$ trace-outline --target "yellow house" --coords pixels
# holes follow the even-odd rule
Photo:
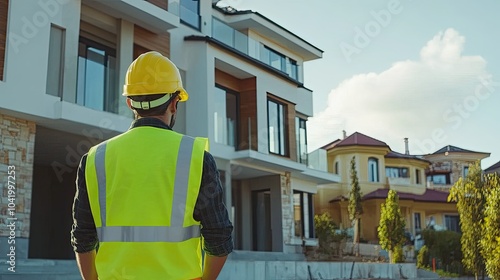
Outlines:
[[[320,148],[326,151],[327,163],[327,171],[339,175],[340,179],[338,183],[321,185],[315,198],[315,213],[329,212],[336,223],[345,228],[351,228],[351,222],[348,217],[348,198],[351,187],[350,168],[351,158],[355,159],[357,174],[362,194],[364,214],[360,218],[360,238],[369,242],[378,243],[377,228],[380,217],[381,204],[384,203],[389,189],[397,190],[399,196],[401,209],[406,220],[407,230],[415,236],[419,234],[422,229],[427,227],[444,228],[459,231],[458,214],[455,204],[447,202],[448,191],[457,170],[451,168],[447,174],[450,180],[446,181],[446,188],[442,188],[432,181],[435,174],[435,160],[441,165],[444,161],[448,165],[462,167],[471,162],[471,158],[482,159],[490,154],[470,151],[451,146],[453,151],[449,151],[445,157],[441,157],[442,148],[433,154],[422,156],[410,155],[408,148],[408,139],[405,139],[405,153],[399,153],[394,151],[384,142],[358,132],[342,139],[338,139]],[[462,168],[458,177],[464,175]],[[450,156],[455,162],[449,162]]]

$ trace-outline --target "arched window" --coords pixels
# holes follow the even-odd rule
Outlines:
[[[368,160],[368,181],[371,182],[379,182],[379,174],[378,159],[376,158],[370,157]]]

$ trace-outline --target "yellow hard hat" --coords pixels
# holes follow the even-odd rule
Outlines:
[[[123,88],[123,96],[134,96],[158,94],[172,94],[179,92],[180,101],[186,101],[189,97],[182,84],[182,80],[178,69],[174,63],[158,52],[153,51],[142,54],[131,63],[126,74],[124,87]]]

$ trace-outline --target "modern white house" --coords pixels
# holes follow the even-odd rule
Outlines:
[[[221,7],[210,1],[182,0],[42,0],[34,1],[0,0],[0,172],[2,196],[0,219],[6,224],[15,217],[16,259],[74,259],[70,244],[71,210],[75,189],[76,170],[81,156],[93,145],[127,130],[133,119],[121,94],[126,70],[135,57],[148,50],[156,50],[167,56],[181,69],[184,85],[190,96],[189,101],[180,105],[175,130],[188,135],[210,138],[210,150],[216,159],[225,191],[227,204],[234,226],[235,249],[242,252],[263,251],[288,255],[301,254],[304,246],[316,246],[313,221],[314,211],[313,198],[318,185],[339,182],[338,175],[308,168],[307,145],[307,118],[313,115],[313,92],[304,85],[304,63],[321,58],[323,51],[261,14],[251,11],[237,11],[229,7]],[[15,212],[9,212],[7,173],[15,167]],[[0,227],[0,252],[3,257],[10,252],[7,245],[12,229]]]

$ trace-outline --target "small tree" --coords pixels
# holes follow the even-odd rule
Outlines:
[[[483,231],[484,235],[481,241],[482,252],[485,260],[486,272],[494,279],[500,279],[500,200],[500,177],[496,174],[488,174],[485,178],[484,182],[487,190],[489,190],[484,215]]]
[[[386,202],[382,205],[380,222],[378,228],[378,235],[381,248],[388,251],[391,264],[392,263],[396,263],[394,256],[397,250],[402,247],[406,239],[405,234],[405,227],[406,225],[399,206],[399,198],[397,194],[394,190],[389,190]]]
[[[356,170],[355,157],[353,156],[351,160],[350,170],[351,184],[351,189],[349,195],[349,202],[348,206],[349,218],[353,224],[354,228],[353,245],[353,249],[356,248],[356,256],[360,255],[359,254],[359,222],[361,214],[363,214],[363,210],[361,202],[361,193]]]
[[[483,236],[482,227],[484,215],[484,209],[486,202],[486,190],[482,178],[482,171],[478,160],[475,163],[470,165],[467,178],[460,178],[452,187],[447,201],[453,201],[457,202],[457,207],[460,217],[460,225],[462,233],[461,240],[463,257],[462,260],[464,267],[474,273],[476,280],[480,274],[484,274],[485,262],[481,253],[480,242]]]

